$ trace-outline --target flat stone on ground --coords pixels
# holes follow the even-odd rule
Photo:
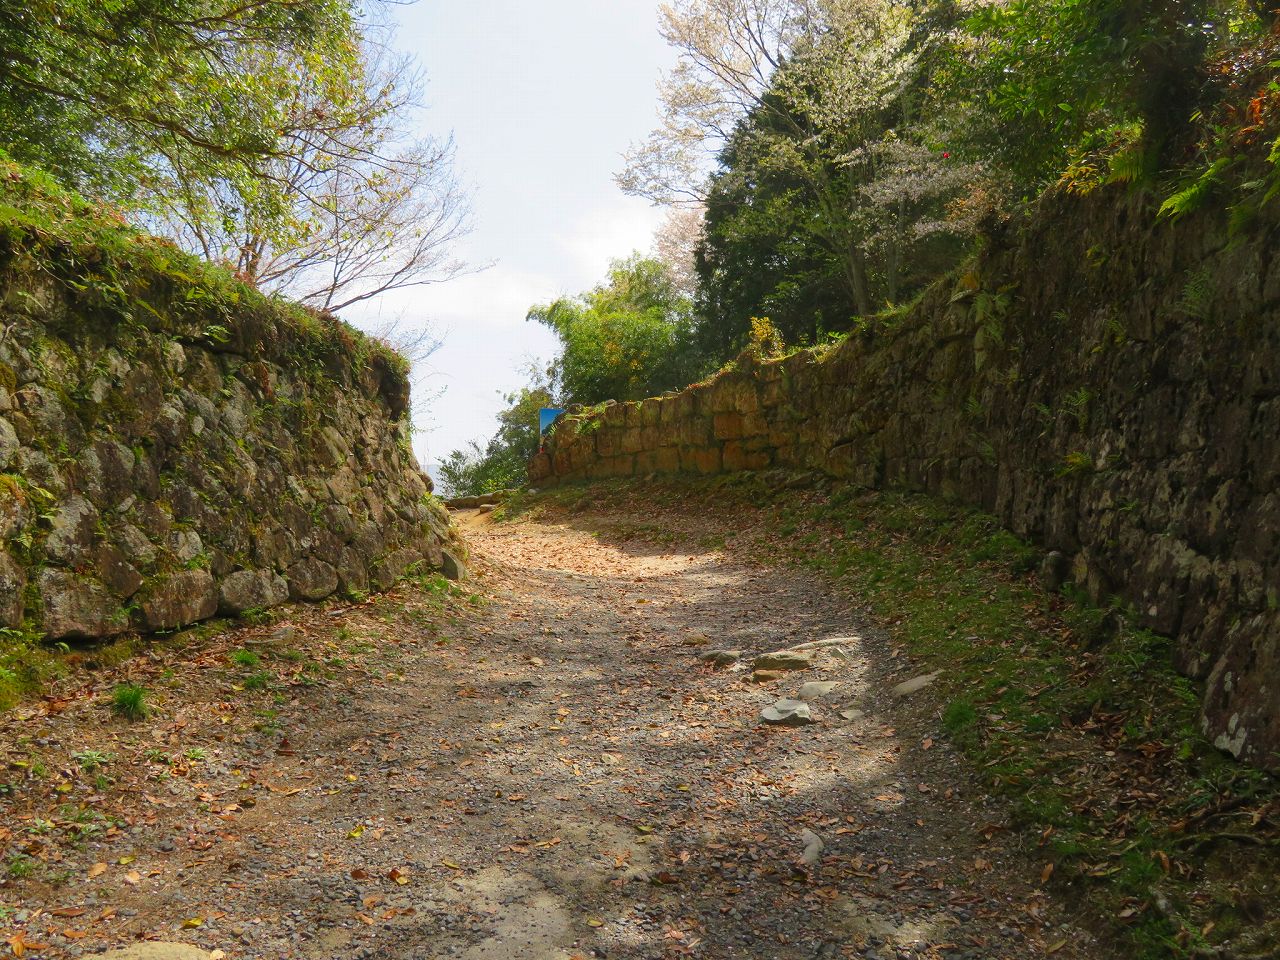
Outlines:
[[[829,694],[839,685],[839,681],[809,681],[802,685],[797,695],[798,700],[806,701],[820,698]]]
[[[764,654],[756,658],[752,666],[758,670],[777,670],[786,671],[807,669],[812,666],[812,658],[806,654],[787,651],[780,651],[772,653]]]
[[[789,699],[782,699],[764,709],[761,713],[761,719],[767,724],[794,726],[809,724],[814,722],[809,705],[801,701]]]
[[[929,674],[918,676],[897,685],[891,691],[894,697],[900,698],[908,696],[917,692],[932,684],[935,679],[941,675],[941,671],[935,671]]]
[[[699,660],[718,668],[728,667],[737,663],[742,657],[742,650],[714,650],[700,655]]]

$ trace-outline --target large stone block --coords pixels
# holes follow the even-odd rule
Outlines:
[[[283,578],[271,570],[241,570],[229,574],[223,578],[218,589],[218,611],[225,615],[236,616],[248,610],[266,610],[285,602],[289,596],[289,586]]]
[[[0,627],[13,629],[22,625],[24,617],[24,594],[27,583],[26,571],[5,551],[0,548]]]
[[[213,616],[218,610],[219,594],[213,577],[207,570],[188,570],[161,577],[146,588],[140,604],[143,625],[150,630],[167,630],[180,628]]]
[[[50,639],[87,639],[114,636],[125,632],[130,627],[129,618],[117,599],[98,581],[61,570],[47,568],[40,573],[37,582],[41,607],[41,630]]]
[[[61,503],[50,521],[50,531],[45,542],[45,553],[52,560],[70,565],[82,562],[94,540],[99,518],[98,510],[85,497],[71,496]]]

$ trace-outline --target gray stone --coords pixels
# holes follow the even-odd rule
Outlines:
[[[1040,576],[1045,589],[1051,592],[1058,592],[1070,575],[1071,563],[1061,551],[1049,551],[1042,560],[1040,566]]]
[[[805,701],[819,699],[829,694],[840,685],[838,681],[811,681],[802,685],[797,695],[798,699]]]
[[[362,594],[367,592],[369,588],[368,570],[365,561],[357,550],[348,546],[343,552],[339,562],[336,566],[339,577],[339,590],[346,594]]]
[[[812,658],[807,654],[788,651],[778,651],[758,656],[753,663],[753,668],[758,670],[779,671],[790,671],[806,669],[812,667]]]
[[[700,661],[717,668],[726,668],[734,665],[740,661],[743,655],[742,650],[715,650],[703,653],[699,657]]]
[[[129,618],[116,598],[98,581],[60,570],[47,568],[40,573],[37,583],[40,596],[42,614],[41,629],[48,639],[87,639],[114,636],[125,632],[129,626]]]
[[[812,830],[806,828],[802,831],[801,838],[803,849],[800,860],[803,865],[813,867],[820,861],[822,853],[825,848],[825,844],[822,838]]]
[[[935,671],[929,674],[918,676],[894,686],[891,692],[894,697],[901,698],[911,695],[929,686],[941,675],[941,671]]]
[[[50,532],[45,543],[45,553],[50,559],[71,565],[83,560],[85,552],[93,542],[99,517],[97,509],[87,500],[79,496],[72,496],[64,501],[52,518]]]
[[[5,552],[0,548],[0,627],[15,629],[22,625],[24,613],[24,592],[27,582],[25,570]]]
[[[20,446],[16,432],[11,424],[5,418],[0,418],[0,470],[7,468]]]
[[[852,721],[861,719],[866,716],[866,712],[858,708],[849,708],[844,710],[840,711],[840,715],[843,719]]]
[[[10,539],[28,523],[29,515],[26,499],[19,488],[9,480],[0,479],[0,542]]]
[[[296,601],[319,601],[334,593],[338,586],[338,574],[332,565],[322,560],[307,557],[287,569],[286,576],[290,598]]]
[[[370,566],[370,582],[376,590],[390,590],[406,573],[411,565],[421,560],[422,556],[419,551],[406,547],[389,554]]]
[[[789,699],[782,699],[763,709],[760,716],[763,722],[773,725],[798,726],[814,723],[809,705],[801,701]]]
[[[271,571],[242,570],[227,575],[222,581],[219,588],[218,612],[227,615],[238,615],[249,609],[270,609],[286,601],[289,596],[289,586],[283,578]]]
[[[100,543],[94,549],[94,563],[100,578],[116,595],[125,598],[131,597],[142,585],[143,577],[118,548],[106,543]]]
[[[204,570],[190,570],[174,574],[154,584],[147,592],[147,596],[141,602],[142,617],[147,627],[152,630],[176,629],[212,617],[218,610],[218,590],[211,574]]]
[[[97,960],[211,960],[215,955],[186,944],[155,941],[137,944],[129,947],[113,950],[97,955]]]
[[[846,645],[856,645],[862,642],[860,636],[838,636],[797,644],[788,649],[793,652],[803,652],[838,647]]]
[[[115,537],[117,545],[133,565],[140,567],[148,567],[155,561],[156,555],[155,547],[143,532],[136,526],[126,523],[117,530]]]
[[[194,529],[184,527],[171,532],[168,539],[168,548],[175,559],[182,563],[186,563],[198,559],[204,552],[204,546],[201,537]]]
[[[135,456],[131,450],[115,440],[97,440],[82,452],[75,467],[75,474],[79,489],[100,508],[114,508],[129,496],[133,485],[132,477],[135,465]]]
[[[332,498],[340,503],[347,504],[358,498],[361,488],[361,483],[349,467],[343,466],[327,480],[327,490]]]
[[[447,579],[455,581],[463,581],[469,578],[470,574],[467,565],[455,553],[448,549],[442,549],[442,573]]]

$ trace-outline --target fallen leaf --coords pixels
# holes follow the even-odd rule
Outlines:
[[[187,918],[182,921],[181,926],[184,929],[195,929],[200,927],[204,921],[203,917],[196,916]]]
[[[588,925],[594,928],[604,927],[604,921],[597,918],[590,918],[586,921]]]
[[[1042,872],[1040,880],[1041,884],[1044,884],[1048,882],[1054,871],[1055,867],[1053,863],[1047,863]]]
[[[95,878],[105,873],[108,867],[106,863],[100,862],[91,866],[88,872],[88,877],[91,879]]]

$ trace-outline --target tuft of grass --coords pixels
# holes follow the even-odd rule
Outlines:
[[[111,695],[111,705],[113,712],[127,720],[134,721],[143,719],[148,715],[147,692],[144,687],[133,684],[121,684],[114,689]]]
[[[246,668],[250,668],[258,666],[261,661],[260,655],[250,650],[242,649],[233,652],[230,657],[231,662],[239,666]]]
[[[95,772],[110,763],[113,755],[93,749],[86,749],[72,754],[72,758],[77,761],[82,772],[89,773]]]
[[[9,859],[6,865],[6,873],[10,879],[21,879],[29,877],[34,873],[36,861],[23,854],[16,854]]]
[[[245,690],[262,690],[266,689],[270,686],[272,679],[271,672],[265,671],[257,671],[245,677],[242,683]]]

